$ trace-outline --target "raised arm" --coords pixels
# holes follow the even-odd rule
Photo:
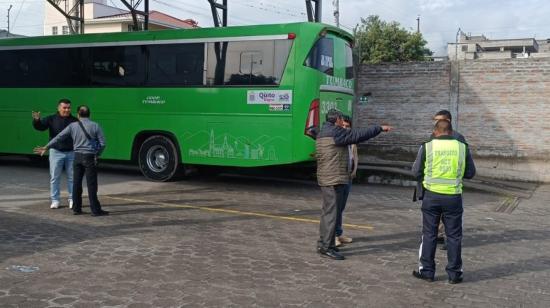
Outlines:
[[[33,126],[36,130],[43,131],[49,129],[49,116],[47,117],[41,118],[40,116],[40,112],[36,112],[32,111],[33,125]]]

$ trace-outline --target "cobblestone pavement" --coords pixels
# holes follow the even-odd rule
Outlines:
[[[196,178],[172,183],[148,183],[137,172],[105,170],[100,173],[100,200],[111,215],[106,217],[72,216],[68,208],[48,209],[48,172],[46,168],[0,160],[0,307],[366,307],[406,307],[417,306],[440,307],[550,307],[550,235],[549,222],[550,186],[540,186],[530,200],[523,200],[511,214],[494,212],[506,197],[470,191],[465,194],[464,252],[465,282],[450,286],[446,281],[444,252],[438,249],[436,282],[428,283],[414,279],[410,273],[416,268],[420,233],[420,205],[411,202],[411,188],[354,185],[345,215],[346,233],[355,240],[341,250],[348,258],[344,261],[334,261],[318,257],[315,251],[321,200],[320,191],[313,183],[294,183],[231,177]]]

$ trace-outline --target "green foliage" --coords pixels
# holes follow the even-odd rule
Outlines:
[[[367,18],[361,18],[361,24],[357,27],[355,32],[356,38],[356,44],[355,48],[358,55],[360,55],[360,62],[374,64],[382,62],[413,61],[425,61],[425,57],[433,54],[429,49],[425,47],[427,43],[424,39],[421,33],[414,32],[410,32],[401,27],[399,23],[382,21],[377,15],[372,15]]]

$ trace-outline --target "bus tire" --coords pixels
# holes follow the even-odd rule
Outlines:
[[[155,181],[166,181],[173,180],[178,173],[180,166],[178,151],[173,141],[168,137],[161,135],[155,135],[148,138],[141,144],[138,155],[139,166],[142,173],[148,179]]]

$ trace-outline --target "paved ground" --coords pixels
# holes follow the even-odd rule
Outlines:
[[[319,189],[315,185],[230,177],[197,178],[171,183],[149,183],[134,171],[102,170],[100,177],[100,200],[111,215],[107,217],[73,216],[67,208],[52,210],[48,208],[48,173],[46,168],[28,164],[23,160],[0,159],[0,307],[257,307],[403,307],[418,306],[441,307],[465,306],[474,307],[550,307],[550,221],[550,186],[540,186],[531,199],[522,201],[512,214],[495,212],[506,197],[471,191],[465,194],[465,234],[463,254],[465,270],[465,283],[458,285],[446,284],[445,255],[438,251],[437,282],[429,283],[413,279],[410,272],[416,268],[420,226],[420,205],[410,202],[411,188],[354,185],[348,210],[345,215],[346,232],[355,242],[341,249],[348,259],[344,261],[333,261],[321,258],[315,253],[320,203]]]

